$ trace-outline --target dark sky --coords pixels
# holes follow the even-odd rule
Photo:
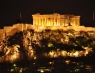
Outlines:
[[[22,21],[20,22],[27,23],[32,23],[32,17],[31,15],[36,13],[47,14],[56,12],[55,13],[65,14],[69,14],[80,15],[81,17],[81,25],[90,26],[95,26],[95,20],[93,20],[93,10],[95,13],[95,4],[94,0],[0,0],[0,27],[1,27],[5,25],[11,25],[16,22],[17,19],[19,19]],[[22,17],[21,19],[19,18],[20,12],[22,13]]]

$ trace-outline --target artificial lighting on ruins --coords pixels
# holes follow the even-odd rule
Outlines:
[[[92,47],[88,46],[85,46],[85,48],[82,44],[81,47],[84,49],[79,51],[80,50],[76,50],[78,49],[72,50],[67,51],[66,48],[62,50],[59,49],[61,48],[56,48],[52,42],[51,44],[51,41],[64,44],[69,44],[74,46],[78,46],[80,42],[76,40],[74,43],[70,42],[70,38],[74,38],[74,39],[79,36],[84,36],[87,40],[89,39],[85,33],[86,32],[90,37],[94,38],[95,36],[93,33],[95,33],[95,28],[89,27],[80,26],[80,16],[68,15],[61,15],[57,13],[53,13],[55,14],[47,14],[43,15],[37,14],[32,15],[33,17],[33,25],[31,24],[25,24],[21,23],[15,24],[12,26],[5,26],[4,29],[0,29],[0,52],[4,52],[2,53],[6,54],[0,57],[0,62],[7,61],[14,62],[19,60],[23,58],[24,57],[21,51],[21,49],[25,49],[23,50],[27,51],[27,57],[29,60],[32,59],[36,60],[38,57],[36,55],[37,51],[36,53],[37,46],[38,47],[42,48],[43,45],[44,49],[46,47],[45,42],[41,42],[41,40],[46,39],[50,41],[46,43],[49,50],[49,51],[44,53],[45,56],[47,57],[54,58],[52,57],[56,58],[60,56],[65,57],[78,57],[87,56],[90,52],[94,52],[92,51]],[[19,33],[20,32],[24,33],[21,35],[23,35],[21,39],[22,39],[22,42],[20,42],[20,44],[16,44],[9,46],[5,44],[11,43],[6,40],[15,34],[15,33]],[[95,41],[94,41],[90,43],[93,44],[95,44]],[[51,50],[49,49],[53,47],[55,49]],[[19,38],[18,38],[15,40],[18,41]],[[24,48],[20,48],[23,46],[24,46]],[[69,61],[65,62],[68,63],[69,63]],[[82,31],[82,33],[79,32]],[[17,36],[18,36],[17,34],[16,38]],[[73,49],[72,47],[71,49]],[[21,44],[22,43],[22,46]]]

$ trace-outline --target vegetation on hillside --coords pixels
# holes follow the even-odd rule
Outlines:
[[[74,29],[65,31],[63,30],[51,30],[47,29],[40,32],[37,32],[31,29],[28,29],[30,30],[18,32],[11,36],[7,36],[0,44],[0,62],[7,60],[8,61],[12,61],[12,62],[16,60],[18,60],[15,58],[19,58],[17,59],[20,60],[33,60],[35,56],[39,58],[39,57],[46,56],[50,56],[47,54],[52,53],[55,51],[55,53],[57,53],[63,51],[63,50],[69,52],[70,54],[72,50],[73,53],[76,53],[76,50],[79,51],[90,48],[90,49],[94,50],[95,46],[95,39],[94,35],[95,36],[93,31],[88,32],[80,31],[81,32],[76,31],[72,30]],[[9,56],[12,56],[10,55],[14,55],[12,60],[9,60]],[[17,53],[19,57],[16,56],[16,52]],[[53,56],[55,55],[54,53]]]

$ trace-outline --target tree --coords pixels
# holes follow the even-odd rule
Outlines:
[[[23,45],[23,40],[22,42],[23,38],[23,32],[21,31],[22,32],[17,32],[13,35],[8,37],[10,38],[7,40],[9,42],[8,46],[11,46],[15,44]]]

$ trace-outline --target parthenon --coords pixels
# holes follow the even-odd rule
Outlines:
[[[42,26],[69,26],[67,25],[75,26],[79,26],[80,24],[80,16],[68,15],[61,15],[57,13],[51,14],[46,14],[40,15],[40,13],[39,13],[32,15],[33,17],[33,25]]]

